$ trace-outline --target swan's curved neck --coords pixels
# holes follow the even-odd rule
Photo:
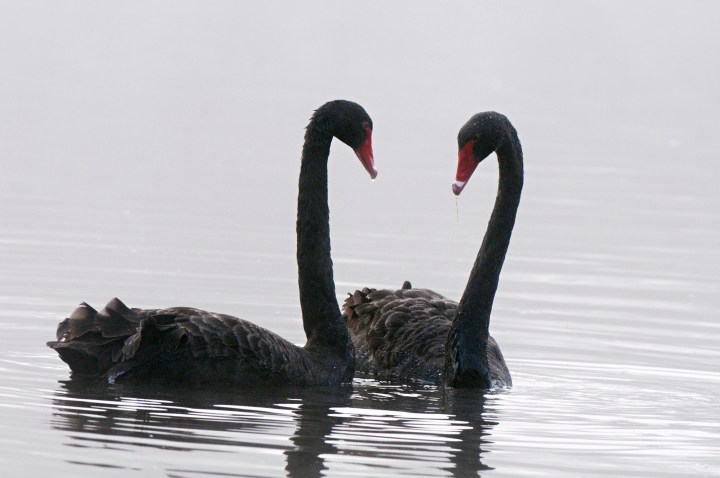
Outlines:
[[[496,151],[499,165],[499,186],[493,211],[479,252],[469,278],[468,283],[458,306],[458,311],[453,323],[447,346],[445,377],[446,383],[457,386],[462,384],[453,382],[462,379],[457,376],[475,369],[479,370],[481,375],[487,372],[487,344],[489,337],[489,324],[492,307],[499,280],[501,270],[509,245],[523,186],[523,163],[521,145],[514,131],[507,142]],[[475,373],[468,373],[471,380]]]
[[[338,352],[342,354],[349,339],[340,312],[335,293],[330,243],[327,172],[327,164],[331,142],[333,137],[325,121],[316,118],[307,128],[303,149],[299,185],[297,225],[297,257],[299,277],[300,300],[304,327],[308,341],[306,348],[316,345],[324,346],[329,345],[340,347]]]

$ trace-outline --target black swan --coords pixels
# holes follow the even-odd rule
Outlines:
[[[516,130],[505,116],[495,112],[475,114],[460,130],[458,136],[459,153],[456,180],[451,187],[455,195],[459,195],[479,163],[491,153],[496,152],[499,165],[499,187],[491,218],[465,290],[459,303],[427,289],[413,289],[407,281],[400,290],[378,290],[365,288],[350,294],[342,307],[347,326],[356,350],[356,370],[383,378],[428,381],[455,387],[490,388],[496,386],[512,386],[511,376],[497,343],[489,334],[489,321],[501,270],[509,244],[523,185],[523,156]]]
[[[301,308],[307,343],[302,348],[261,327],[239,318],[186,307],[159,309],[130,309],[115,297],[99,312],[84,303],[57,327],[57,340],[48,343],[70,367],[74,375],[116,382],[153,381],[196,384],[211,383],[248,385],[271,384],[298,385],[350,383],[354,373],[354,349],[344,324],[336,297],[330,251],[327,166],[331,142],[334,136],[352,148],[372,178],[376,176],[371,142],[372,122],[365,110],[356,103],[339,100],[326,103],[315,111],[306,129],[299,183],[297,226],[297,254]]]

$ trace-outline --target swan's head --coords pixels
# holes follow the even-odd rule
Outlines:
[[[458,134],[458,165],[455,180],[452,185],[453,194],[460,195],[479,163],[503,145],[508,136],[508,127],[513,127],[504,115],[494,112],[483,112],[475,115],[461,128]]]
[[[373,180],[378,174],[375,168],[372,144],[372,135],[373,125],[372,120],[365,110],[356,103],[344,100],[336,100],[327,103],[316,111],[316,116],[327,116],[333,136],[352,148],[360,161]]]

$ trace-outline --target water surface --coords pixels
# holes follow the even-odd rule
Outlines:
[[[718,9],[712,2],[540,3],[398,3],[360,7],[330,3],[256,5],[252,11],[234,2],[148,2],[110,6],[93,3],[19,2],[3,5],[0,20],[0,55],[6,68],[0,78],[0,351],[0,463],[6,476],[341,476],[720,476],[720,326],[717,319],[720,266],[720,198],[715,125],[720,79]],[[513,373],[513,389],[484,392],[378,382],[359,376],[350,388],[269,390],[136,388],[77,382],[46,344],[58,324],[81,300],[99,308],[115,295],[133,307],[193,306],[244,317],[302,345],[295,261],[295,204],[303,130],[314,107],[338,97],[359,101],[373,117],[378,180],[371,183],[348,147],[334,143],[330,161],[331,228],[338,298],[360,286],[399,287],[405,279],[459,299],[481,240],[495,193],[498,170],[493,157],[482,163],[460,199],[457,214],[450,188],[456,163],[456,131],[473,113],[493,109],[508,115],[517,128],[525,151],[526,188],[495,304],[491,328]]]

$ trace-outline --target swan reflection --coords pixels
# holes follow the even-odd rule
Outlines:
[[[166,388],[115,386],[71,380],[64,382],[51,395],[53,411],[51,427],[65,433],[67,450],[66,462],[79,466],[105,469],[136,470],[139,462],[133,457],[143,453],[142,466],[162,470],[169,476],[278,476],[299,477],[342,476],[350,467],[368,476],[385,476],[394,470],[418,475],[473,476],[491,468],[483,460],[489,433],[497,422],[489,419],[488,407],[497,392],[474,390],[450,390],[412,385],[399,386],[355,379],[354,387],[288,388],[269,390],[170,389]]]

